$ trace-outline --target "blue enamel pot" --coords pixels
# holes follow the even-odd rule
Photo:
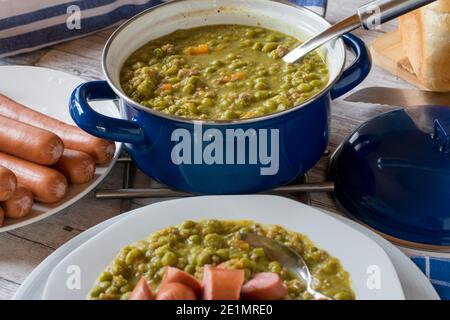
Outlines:
[[[110,140],[122,142],[135,163],[144,173],[164,184],[179,190],[196,193],[217,194],[254,193],[281,186],[304,174],[319,161],[328,143],[331,101],[348,92],[364,80],[371,68],[370,56],[363,42],[353,35],[349,34],[338,40],[327,44],[321,51],[328,64],[330,78],[329,83],[323,91],[304,103],[291,109],[257,118],[234,121],[194,121],[161,113],[140,105],[126,96],[120,87],[119,78],[120,68],[129,55],[150,40],[179,29],[211,24],[233,24],[256,25],[283,32],[301,39],[305,39],[329,27],[329,23],[321,17],[306,9],[281,2],[253,0],[187,0],[167,3],[141,13],[122,25],[110,38],[103,53],[103,65],[106,81],[95,81],[84,83],[74,90],[70,103],[70,112],[77,125],[90,134]],[[119,99],[122,119],[114,119],[95,112],[89,105],[89,100]],[[345,68],[346,46],[355,53],[356,59],[349,67]]]

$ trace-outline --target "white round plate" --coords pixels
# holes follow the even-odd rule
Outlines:
[[[338,219],[369,237],[384,249],[393,263],[399,277],[404,292],[406,300],[440,300],[439,296],[429,280],[413,262],[401,251],[395,246],[374,232],[355,222],[337,214],[330,212],[325,213]],[[41,300],[42,296],[48,277],[55,267],[64,257],[94,236],[132,212],[128,212],[107,220],[83,232],[72,239],[56,250],[36,267],[28,276],[13,296],[12,300]]]
[[[250,219],[263,224],[279,224],[290,230],[306,234],[315,244],[340,260],[344,268],[349,272],[357,299],[404,299],[403,291],[397,274],[388,256],[377,244],[359,232],[336,219],[318,210],[287,198],[262,195],[246,195],[244,196],[205,196],[161,202],[137,209],[83,244],[67,256],[58,264],[50,275],[43,295],[43,299],[61,299],[66,300],[85,299],[95,280],[101,272],[123,247],[160,229],[180,223],[185,220],[215,219],[228,220]],[[68,280],[73,276],[72,270],[80,270],[80,288],[67,287]],[[373,270],[379,273],[380,286],[376,288],[367,285]]]
[[[44,68],[25,66],[0,66],[0,92],[18,102],[47,115],[70,124],[74,124],[68,111],[68,105],[70,96],[72,92],[77,86],[86,81],[78,77],[59,71]],[[121,144],[117,143],[115,158],[107,165],[101,166],[97,166],[94,179],[90,182],[82,185],[70,185],[67,193],[63,200],[54,204],[49,204],[35,203],[31,214],[24,218],[20,219],[6,219],[4,225],[0,228],[0,232],[9,231],[38,221],[56,213],[64,209],[80,199],[98,185],[106,176],[114,165],[120,152]],[[113,117],[119,118],[120,114],[116,105],[110,101],[97,101],[92,103],[92,107],[102,114]]]

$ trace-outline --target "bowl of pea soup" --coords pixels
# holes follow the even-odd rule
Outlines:
[[[329,121],[331,101],[348,92],[365,79],[371,67],[369,54],[362,40],[350,34],[328,44],[297,62],[290,64],[283,62],[282,57],[305,40],[329,27],[327,21],[309,10],[280,1],[238,0],[186,0],[166,3],[143,12],[121,25],[106,43],[102,61],[106,81],[86,82],[74,91],[70,105],[71,114],[76,124],[89,133],[111,140],[124,142],[128,152],[141,170],[158,181],[177,189],[200,194],[221,194],[254,193],[281,186],[304,174],[318,162],[328,143]],[[89,99],[119,99],[122,119],[112,119],[99,114],[89,107]],[[346,46],[355,52],[356,58],[351,67],[345,68]]]

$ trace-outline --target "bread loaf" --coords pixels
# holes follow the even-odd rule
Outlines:
[[[402,39],[402,43],[412,66],[419,80],[428,88],[434,91],[450,91],[450,0],[440,0],[427,6],[405,15],[400,18],[400,31]]]

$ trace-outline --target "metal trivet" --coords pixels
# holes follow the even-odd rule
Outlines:
[[[121,212],[129,211],[132,199],[145,198],[166,198],[175,197],[173,198],[195,196],[195,194],[185,192],[172,189],[166,187],[146,188],[133,188],[135,171],[136,168],[131,159],[128,155],[124,154],[116,162],[124,164],[123,173],[122,189],[98,189],[95,194],[97,199],[122,199]],[[331,192],[334,188],[334,184],[330,182],[313,183],[309,183],[308,173],[303,176],[299,178],[294,182],[287,185],[264,192],[261,194],[273,194],[285,196],[309,205],[311,204],[310,192]]]

